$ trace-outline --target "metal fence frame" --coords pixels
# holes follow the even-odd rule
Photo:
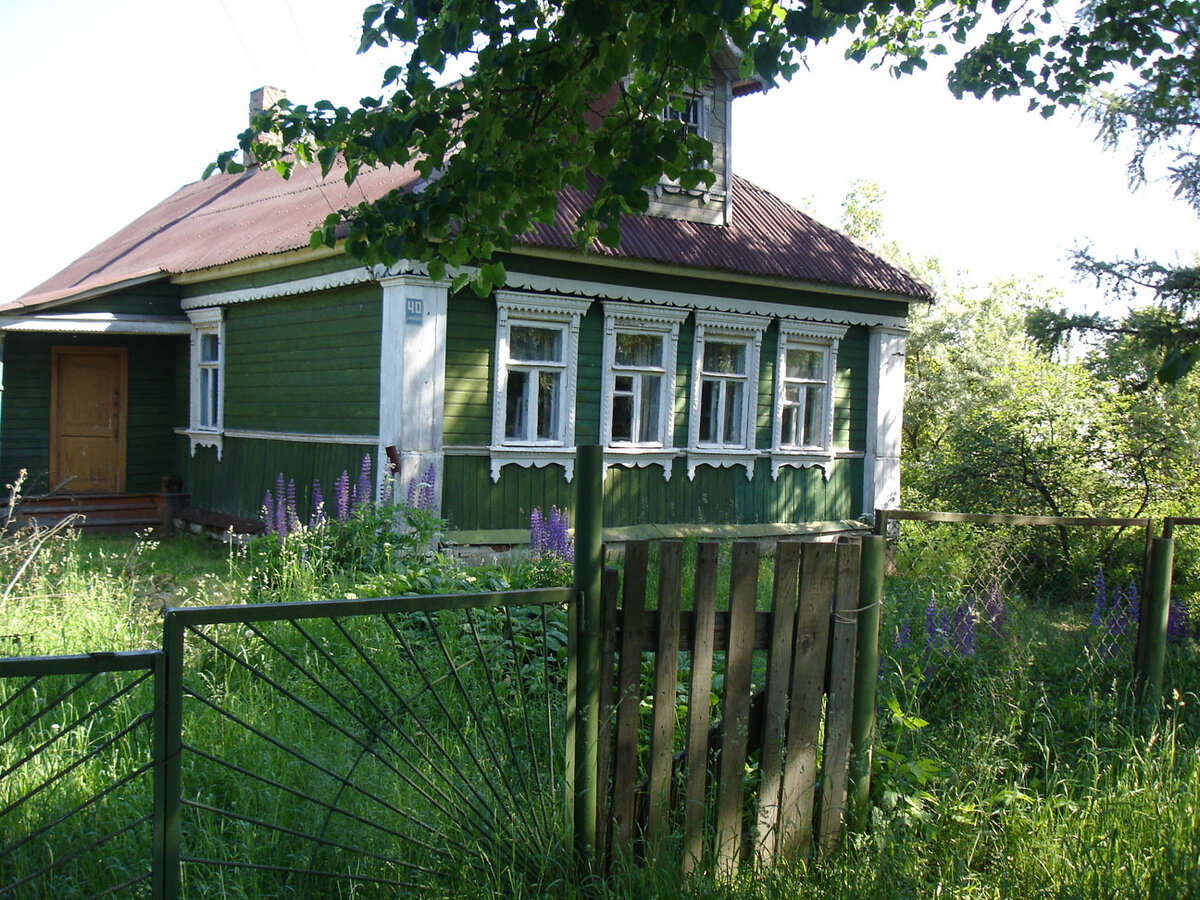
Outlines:
[[[579,594],[571,587],[498,592],[182,608],[167,609],[163,620],[163,650],[154,650],[52,657],[0,658],[0,678],[32,678],[60,675],[88,675],[146,669],[153,680],[154,707],[142,714],[153,717],[153,777],[152,844],[149,852],[151,897],[156,900],[180,897],[182,866],[182,788],[184,668],[185,635],[189,627],[217,624],[247,624],[260,622],[502,607],[562,605],[573,611]],[[79,856],[94,848],[96,844],[76,850]],[[568,695],[573,690],[573,679],[568,675]],[[111,889],[120,890],[136,881]],[[20,883],[0,887],[9,890]]]

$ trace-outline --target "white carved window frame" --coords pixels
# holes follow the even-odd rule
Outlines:
[[[226,387],[225,368],[226,348],[223,308],[206,308],[186,311],[191,324],[189,378],[189,422],[188,433],[191,455],[195,454],[197,447],[214,447],[220,460],[223,447],[224,419],[224,400]],[[216,371],[216,397],[215,424],[201,424],[206,398],[202,391],[202,370]],[[217,359],[215,363],[201,359],[203,340],[207,335],[217,339]]]
[[[498,482],[503,466],[512,464],[524,467],[543,467],[553,464],[563,465],[566,481],[572,481],[574,472],[579,327],[592,300],[514,291],[496,291],[497,317],[493,391],[492,441],[489,448],[492,482]],[[515,441],[506,438],[507,385],[510,360],[509,343],[511,329],[514,325],[561,328],[564,336],[563,356],[564,364],[563,388],[559,400],[559,434],[551,440]]]
[[[661,466],[665,480],[670,481],[673,461],[679,454],[674,447],[674,430],[677,358],[680,326],[691,312],[685,309],[604,300],[605,315],[603,355],[603,377],[601,403],[601,441],[604,448],[605,466],[618,465],[644,467],[655,465]],[[636,443],[614,441],[612,437],[612,413],[615,391],[616,365],[616,340],[619,333],[656,335],[663,337],[663,346],[659,433],[655,439]]]
[[[721,467],[744,466],[748,481],[753,478],[755,463],[760,454],[756,446],[756,427],[761,345],[763,335],[772,320],[768,317],[731,313],[696,311],[695,317],[689,410],[688,477],[694,479],[696,469],[702,465]],[[701,402],[704,347],[708,339],[744,344],[746,351],[745,395],[743,404],[742,445],[734,446],[700,441]]]
[[[822,468],[825,478],[829,479],[835,454],[833,446],[834,395],[839,345],[849,326],[822,323],[781,320],[775,371],[775,390],[773,416],[772,463],[772,477],[777,480],[781,468],[818,466]],[[786,356],[789,349],[802,349],[822,353],[825,389],[818,431],[821,436],[820,443],[802,447],[785,446],[783,442],[783,421],[785,389],[787,384]]]
[[[659,118],[665,123],[672,126],[682,120],[670,104],[676,98],[695,101],[697,110],[697,128],[695,132],[687,131],[711,142],[711,130],[712,110],[715,99],[716,85],[706,84],[694,89],[686,89],[668,98],[667,104]],[[678,181],[665,176],[653,188],[655,198],[660,198],[664,194],[682,194],[701,197],[707,202],[709,191],[703,185],[690,189],[685,189],[680,186]]]

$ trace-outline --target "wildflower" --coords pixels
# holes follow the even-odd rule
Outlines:
[[[911,624],[909,620],[905,618],[896,629],[893,638],[893,648],[897,650],[909,647],[912,643],[911,632]]]
[[[436,500],[436,467],[431,462],[425,474],[422,486],[420,500],[421,508],[427,511],[433,511],[437,505]]]
[[[267,490],[264,495],[263,504],[263,517],[265,525],[265,530],[267,534],[275,534],[275,518],[274,499],[270,490]]]
[[[318,479],[314,479],[311,497],[310,527],[315,527],[323,524],[325,520],[324,503],[321,486]]]
[[[350,479],[347,471],[343,470],[342,474],[335,483],[334,490],[334,507],[336,515],[339,521],[346,522],[350,509]]]
[[[370,503],[372,498],[371,475],[371,458],[369,454],[364,454],[358,479],[355,486],[352,503],[352,507],[357,510],[366,506]]]
[[[1108,609],[1108,603],[1104,571],[1101,567],[1097,569],[1095,580],[1095,595],[1091,619],[1092,627],[1100,629],[1107,617]]]
[[[954,611],[952,628],[953,648],[960,656],[966,657],[973,656],[975,652],[975,618],[969,602],[960,602]]]

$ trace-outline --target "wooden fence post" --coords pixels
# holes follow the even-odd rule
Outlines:
[[[1156,714],[1161,703],[1163,670],[1165,660],[1166,638],[1172,580],[1173,550],[1173,538],[1164,537],[1153,540],[1151,555],[1150,589],[1146,596],[1141,616],[1140,630],[1144,651],[1141,655],[1141,664],[1136,674],[1136,696],[1142,710]]]
[[[860,829],[866,826],[870,805],[870,785],[876,713],[876,702],[879,660],[879,632],[883,594],[886,539],[881,533],[863,537],[857,621],[854,704],[851,737],[849,824],[852,829]]]
[[[601,446],[589,445],[578,448],[575,475],[576,480],[574,585],[577,592],[576,687],[576,716],[574,765],[573,841],[577,859],[589,867],[593,864],[597,848],[598,760],[601,595],[603,563],[602,527],[603,515],[603,457]]]

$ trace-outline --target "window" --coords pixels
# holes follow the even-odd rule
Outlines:
[[[508,463],[539,467],[555,463],[563,465],[568,481],[573,477],[576,366],[579,322],[591,301],[500,290],[497,294],[497,337],[491,457],[493,481],[498,481],[501,468]]]
[[[193,327],[191,342],[190,413],[189,434],[192,454],[198,446],[216,447],[219,459],[222,447],[224,375],[223,377],[224,339],[223,317],[221,309],[201,309],[187,312]]]
[[[846,330],[845,326],[785,321],[781,323],[776,371],[772,475],[776,478],[782,465],[822,465],[827,475],[834,455],[832,445],[833,417],[833,385],[838,345]]]
[[[719,313],[697,312],[692,372],[691,413],[689,441],[689,477],[694,477],[696,467],[703,464],[720,466],[741,465],[746,468],[748,479],[753,477],[754,459],[758,454],[755,445],[755,423],[761,338],[770,320],[764,317]]]
[[[607,465],[661,466],[666,480],[670,479],[672,462],[677,454],[673,447],[675,378],[679,326],[688,316],[688,310],[631,303],[605,301],[604,375],[601,430]]]
[[[687,133],[703,137],[708,137],[707,118],[704,114],[704,97],[699,94],[685,94],[671,97],[661,115],[662,120],[667,123],[680,122]]]

